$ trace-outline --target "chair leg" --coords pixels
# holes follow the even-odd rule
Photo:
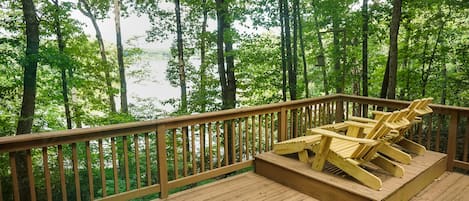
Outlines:
[[[406,138],[404,138],[398,142],[396,143],[409,151],[418,155],[422,155],[426,152],[426,148],[423,146],[413,141]]]
[[[309,159],[308,155],[308,151],[307,150],[303,150],[299,152],[298,151],[298,156],[300,161],[304,163],[308,163],[308,159]]]
[[[394,176],[398,177],[402,177],[404,174],[404,169],[400,165],[396,164],[390,160],[380,155],[379,156],[372,160],[370,161],[374,164],[385,170],[390,173]]]
[[[371,188],[376,190],[380,190],[382,185],[382,183],[380,179],[376,176],[367,171],[359,166],[357,162],[353,160],[349,159],[345,159],[337,155],[336,153],[330,152],[328,156],[328,161],[342,170],[359,181],[363,184]]]
[[[412,159],[410,155],[388,144],[384,145],[379,147],[381,148],[378,149],[379,153],[383,154],[389,157],[398,162],[405,164],[410,164],[411,160]]]
[[[319,171],[322,171],[328,156],[330,152],[330,146],[332,139],[331,137],[323,136],[322,135],[320,144],[318,146],[320,147],[313,147],[313,151],[314,149],[316,154],[313,160],[312,167],[312,169]]]

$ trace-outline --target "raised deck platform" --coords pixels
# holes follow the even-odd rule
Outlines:
[[[382,190],[378,191],[369,188],[359,183],[336,168],[331,166],[322,172],[318,172],[311,169],[310,164],[306,164],[301,162],[296,159],[277,155],[271,152],[266,153],[256,156],[255,165],[255,169],[256,173],[308,195],[320,200],[408,200],[418,193],[446,171],[446,154],[428,151],[424,156],[418,156],[414,157],[410,165],[402,165],[405,170],[404,177],[400,178],[393,177],[376,168],[370,166],[368,169],[380,178],[383,183]]]

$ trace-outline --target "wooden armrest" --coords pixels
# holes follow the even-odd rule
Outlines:
[[[355,142],[362,144],[374,145],[378,143],[380,142],[370,139],[359,138],[351,137],[347,136],[338,134],[335,132],[323,129],[313,128],[312,129],[308,129],[307,132],[333,138]]]
[[[378,111],[372,111],[371,113],[375,115],[381,115],[390,114],[390,112]]]
[[[371,124],[358,122],[352,121],[345,121],[344,123],[348,125],[349,126],[353,126],[363,128],[372,128],[376,125],[375,124]]]
[[[410,125],[410,122],[406,119],[401,120],[399,123],[396,123],[384,122],[384,125],[392,129],[392,130],[396,130],[400,128],[405,127]]]
[[[367,118],[352,116],[351,116],[347,119],[349,120],[358,122],[369,123],[375,123],[378,121],[376,120]]]

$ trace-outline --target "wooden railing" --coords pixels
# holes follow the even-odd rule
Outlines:
[[[0,200],[18,200],[26,192],[30,192],[31,200],[108,200],[115,199],[124,200],[155,195],[164,198],[171,192],[184,189],[189,185],[212,178],[221,177],[232,172],[252,167],[255,154],[271,150],[273,143],[301,135],[308,128],[340,121],[352,114],[362,115],[364,109],[368,110],[364,116],[368,116],[371,109],[381,107],[385,109],[396,109],[406,107],[409,102],[395,101],[338,94],[316,98],[245,108],[156,120],[99,127],[5,137],[0,138]],[[436,105],[431,105],[435,112],[424,120],[424,124],[410,134],[412,138],[424,144],[430,149],[447,153],[452,160],[448,160],[448,169],[455,167],[469,170],[468,156],[468,123],[469,109]]]

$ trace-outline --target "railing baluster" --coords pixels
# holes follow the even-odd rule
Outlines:
[[[216,141],[217,145],[217,167],[220,168],[221,166],[221,153],[220,148],[221,150],[220,143],[220,126],[218,120],[216,123],[216,135],[217,143]]]
[[[435,151],[439,152],[440,150],[440,138],[441,128],[443,125],[443,120],[444,116],[440,114],[438,120],[437,131],[436,136],[436,140],[435,145],[436,143]]]
[[[101,181],[102,193],[102,197],[106,197],[107,195],[107,190],[106,179],[104,159],[103,143],[102,139],[99,139],[98,142],[99,157],[100,161],[100,169]]]
[[[148,186],[152,185],[151,168],[150,151],[149,134],[147,133],[146,132],[144,137],[145,139],[145,148],[146,166],[147,183],[147,187]]]
[[[61,182],[61,188],[62,196],[62,200],[66,201],[67,199],[66,183],[65,176],[64,166],[63,155],[62,145],[58,145],[58,157],[59,167],[59,171]]]
[[[119,182],[118,177],[117,160],[116,151],[115,138],[113,137],[111,137],[111,148],[112,162],[113,170],[114,188],[114,192],[116,195],[119,191]]]
[[[244,118],[245,128],[245,155],[246,160],[249,160],[249,136],[248,138],[249,134],[249,126],[248,117],[246,117]]]
[[[258,131],[258,147],[259,153],[262,153],[262,115],[258,115],[258,126],[259,124]]]
[[[80,182],[80,178],[78,168],[79,162],[78,164],[78,159],[76,143],[72,143],[71,145],[72,149],[72,158],[74,177],[75,183],[76,199],[77,201],[81,201],[81,197]]]
[[[238,120],[238,146],[239,154],[238,152],[239,156],[239,162],[243,161],[243,139],[242,124],[242,120],[240,117]]]
[[[163,125],[158,127],[157,134],[157,159],[158,157],[157,163],[159,179],[160,189],[160,198],[164,199],[168,197],[168,172],[167,165],[166,137],[166,129]]]
[[[135,159],[136,177],[136,187],[137,189],[141,188],[141,179],[140,166],[140,162],[139,151],[140,153],[139,146],[139,138],[138,134],[135,134],[134,137],[134,141]]]
[[[192,159],[191,157],[192,161],[192,172],[194,176],[196,173],[197,168],[196,159],[196,154],[195,137],[195,127],[193,124],[191,127],[191,139]]]
[[[16,159],[15,152],[10,152],[9,155],[10,164],[10,168],[12,179],[13,194],[14,198],[15,201],[19,201],[20,200],[19,185],[17,172],[16,163]]]
[[[418,143],[421,144],[422,144],[423,130],[424,118],[422,118],[422,123],[421,123],[417,125],[418,131],[418,136],[417,140],[418,138]]]
[[[178,161],[177,144],[177,136],[176,129],[172,129],[172,134],[173,148],[172,146],[173,152],[173,167],[174,179],[178,179],[179,175],[178,170]]]
[[[187,154],[188,150],[187,149],[188,144],[187,133],[187,127],[183,127],[182,130],[182,139],[183,157],[183,175],[185,178],[188,174]]]
[[[228,166],[229,165],[228,152],[228,144],[231,142],[228,142],[228,125],[227,121],[222,122],[224,123],[223,130],[224,128],[224,154],[225,166]]]
[[[232,163],[235,163],[236,161],[236,153],[235,138],[236,140],[235,135],[235,124],[236,124],[235,120],[231,120],[231,143],[230,141],[231,145],[231,151]]]
[[[466,162],[468,161],[469,143],[469,117],[467,117],[466,120],[467,120],[466,125],[464,137],[464,141],[463,152],[462,160]]]
[[[429,150],[431,149],[431,145],[432,133],[433,128],[432,127],[433,117],[432,119],[433,115],[431,113],[429,116],[429,125],[427,126],[426,141],[426,149]]]
[[[212,170],[213,168],[213,139],[212,124],[210,121],[208,124],[208,130],[209,146],[209,169]]]
[[[29,183],[29,184],[31,199],[33,201],[37,200],[35,186],[35,179],[33,173],[31,150],[26,150],[26,165]]]
[[[256,125],[255,116],[251,116],[251,121],[252,125],[251,130],[252,140],[251,145],[252,143],[251,147],[252,151],[252,156],[255,157],[257,153],[256,152]]]
[[[201,171],[199,172],[204,172],[205,170],[205,124],[200,124],[199,126],[200,150],[200,159]]]
[[[269,143],[268,134],[268,116],[266,113],[264,116],[264,132],[265,134],[264,139],[265,137],[264,141],[265,143],[264,148],[264,152],[267,152],[268,150]]]
[[[123,136],[123,145],[124,163],[125,178],[126,184],[126,191],[129,191],[130,189],[130,182],[129,167],[128,150],[128,145],[127,136]]]
[[[52,200],[52,195],[51,180],[51,176],[49,167],[48,156],[48,151],[47,147],[43,147],[42,149],[43,167],[44,171],[44,175],[46,191],[47,200]],[[2,192],[0,189],[0,197]]]
[[[270,114],[271,124],[270,122],[271,128],[270,126],[271,130],[271,135],[270,135],[271,137],[270,142],[271,140],[269,151],[273,149],[272,148],[274,143],[274,114],[272,113]]]
[[[90,200],[94,200],[94,186],[93,177],[92,166],[92,162],[90,146],[90,142],[88,141],[85,142],[86,150],[86,155],[88,179],[89,186],[89,190]]]
[[[452,171],[454,166],[454,162],[456,154],[457,138],[457,131],[459,118],[457,112],[452,112],[451,114],[449,128],[448,133],[447,152],[447,158],[448,156],[447,165],[447,170]]]
[[[319,109],[318,110],[318,106],[316,103],[314,106],[314,127],[318,127],[319,125],[318,111]]]

